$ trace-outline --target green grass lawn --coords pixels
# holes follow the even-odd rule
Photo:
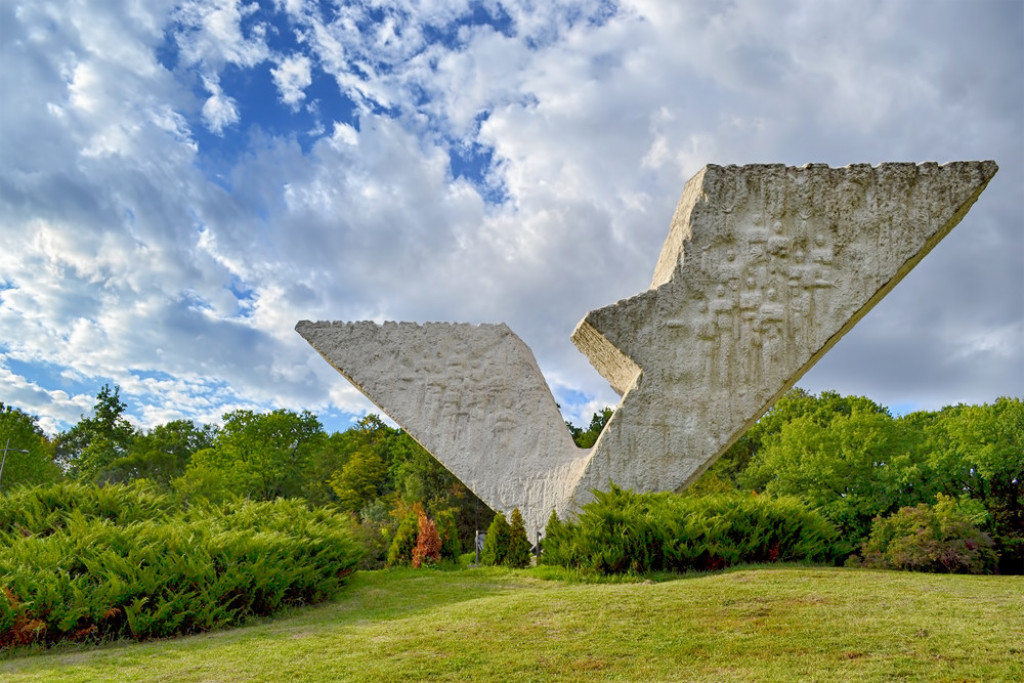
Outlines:
[[[954,576],[822,568],[774,567],[746,569],[655,583],[584,583],[540,577],[559,574],[550,570],[381,571],[357,573],[339,600],[232,630],[171,640],[68,648],[9,656],[0,661],[0,680],[9,681],[528,681],[929,680],[1024,681],[1024,577]]]

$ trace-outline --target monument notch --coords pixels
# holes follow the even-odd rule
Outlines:
[[[593,449],[576,448],[530,349],[506,326],[437,323],[299,322],[295,328],[324,358],[494,510],[520,509],[531,535],[542,529],[552,509],[564,516],[611,483],[641,491],[675,490],[689,485],[878,302],[962,219],[997,171],[995,162],[858,164],[836,169],[818,163],[796,168],[781,165],[707,166],[686,183],[648,291],[586,314],[571,339],[622,398]]]

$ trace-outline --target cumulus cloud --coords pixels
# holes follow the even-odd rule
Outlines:
[[[1016,3],[776,3],[651,2],[491,3],[416,2],[330,4],[283,0],[272,5],[221,0],[191,0],[185,3],[78,3],[59,13],[42,3],[0,8],[0,22],[12,37],[0,68],[0,90],[9,93],[0,134],[0,330],[0,399],[39,413],[54,430],[78,418],[101,383],[119,382],[138,422],[149,426],[182,416],[211,422],[233,407],[285,407],[344,414],[372,408],[291,330],[299,318],[505,321],[532,347],[567,416],[579,423],[615,396],[568,340],[574,324],[589,310],[645,289],[684,181],[706,163],[938,161],[995,158],[1002,169],[965,221],[805,378],[805,387],[866,394],[885,403],[931,408],[959,401],[986,401],[1024,386],[1024,352],[1014,341],[1024,323],[1023,237],[1018,199],[1024,190],[1024,93],[1013,86],[1024,64]]]
[[[246,4],[237,0],[189,0],[181,4],[174,15],[178,25],[171,29],[181,52],[182,59],[186,65],[199,65],[218,70],[226,64],[232,64],[241,67],[254,67],[269,58],[270,50],[266,43],[267,23],[251,19],[260,10],[257,2]]]
[[[295,55],[284,58],[277,67],[271,69],[271,74],[276,85],[280,92],[281,101],[295,108],[305,97],[304,89],[312,85],[311,66],[309,58],[304,55]]]
[[[205,125],[215,134],[222,134],[224,128],[238,122],[239,116],[236,100],[225,95],[216,80],[203,76],[203,83],[206,90],[210,93],[210,97],[204,102],[202,109],[202,115]]]

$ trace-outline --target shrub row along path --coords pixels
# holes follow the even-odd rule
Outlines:
[[[548,567],[529,570],[477,569],[461,571],[399,570],[356,573],[344,595],[334,603],[303,609],[237,629],[177,639],[99,647],[65,646],[49,652],[16,654],[0,661],[0,679],[7,681],[412,681],[776,680],[1024,680],[1024,577],[931,575],[900,572],[772,566],[701,575],[658,583],[579,583],[566,571]]]

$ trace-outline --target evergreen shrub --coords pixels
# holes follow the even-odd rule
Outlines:
[[[553,510],[546,524],[544,535],[541,541],[541,553],[538,559],[538,564],[543,564],[559,566],[573,566],[574,562],[572,556],[572,531],[559,517],[557,512]]]
[[[373,570],[385,568],[388,555],[399,522],[393,515],[389,499],[381,497],[375,500],[361,509],[358,515],[359,524],[357,530],[357,535],[364,549],[363,555],[358,568],[362,570]]]
[[[530,566],[530,550],[531,546],[528,539],[523,518],[518,508],[514,508],[510,518],[510,531],[508,547],[503,564],[513,568],[523,568]]]
[[[418,533],[417,542],[412,553],[412,567],[419,568],[425,564],[429,566],[438,563],[441,558],[441,539],[434,521],[429,519],[421,509],[418,516]]]
[[[392,567],[410,564],[419,533],[419,515],[423,513],[423,508],[420,503],[416,503],[412,507],[406,508],[400,514],[400,520],[390,545],[387,556],[387,566]]]
[[[604,573],[701,570],[718,569],[740,563],[791,561],[832,563],[846,550],[838,539],[838,532],[829,522],[794,499],[749,495],[719,495],[688,497],[669,493],[639,494],[613,486],[608,492],[593,491],[594,499],[572,520],[563,522],[553,515],[545,534],[542,562]]]
[[[18,488],[0,497],[0,538],[9,543],[12,539],[29,535],[47,535],[63,528],[69,513],[76,511],[89,517],[106,519],[118,525],[147,520],[167,519],[169,512],[179,509],[177,501],[143,483],[126,486],[122,485],[101,487],[77,482],[64,482],[50,485]]]
[[[170,512],[170,499],[140,498],[158,510],[153,519],[132,519],[139,510],[133,487],[107,486],[96,500],[102,505],[67,510],[68,495],[88,498],[90,494],[61,485],[54,491],[17,492],[27,500],[48,501],[54,508],[33,507],[33,521],[24,516],[0,530],[5,542],[0,549],[0,647],[38,642],[48,644],[63,640],[94,641],[131,637],[141,639],[191,633],[242,622],[250,616],[269,614],[285,606],[308,604],[333,597],[356,566],[361,550],[354,537],[351,519],[322,510],[309,510],[302,501],[246,502],[221,506],[191,506],[187,511]]]
[[[457,559],[462,553],[462,549],[459,537],[456,515],[456,510],[451,508],[435,511],[434,519],[442,544],[441,555],[443,559]]]
[[[480,559],[481,564],[487,566],[497,566],[503,564],[508,551],[509,543],[511,536],[511,528],[503,513],[497,512],[487,530]]]

